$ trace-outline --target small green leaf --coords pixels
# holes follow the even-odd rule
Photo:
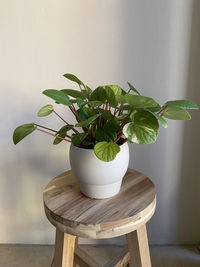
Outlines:
[[[106,85],[104,90],[106,91],[107,96],[106,98],[107,102],[114,106],[117,106],[118,104],[118,102],[115,96],[115,94],[113,90],[108,86],[107,87]]]
[[[117,137],[117,131],[118,125],[114,124],[116,123],[109,122],[107,123],[101,128],[96,129],[95,134],[95,136],[96,140],[100,142],[101,141],[108,141],[106,142],[114,141]]]
[[[154,115],[156,119],[160,120],[161,123],[164,128],[167,128],[168,126],[167,121],[162,117],[156,113],[152,112],[148,109],[146,110],[148,111],[153,115]]]
[[[99,111],[101,115],[103,118],[103,119],[108,120],[112,118],[113,116],[110,110],[99,109]]]
[[[47,116],[53,112],[53,106],[50,104],[44,106],[38,111],[37,116],[40,117]]]
[[[198,106],[194,103],[190,101],[184,100],[175,100],[173,101],[169,101],[165,103],[165,105],[172,106],[184,109],[198,109]]]
[[[169,119],[176,120],[190,120],[191,118],[190,114],[184,109],[173,106],[167,106],[164,110],[162,114],[165,117]]]
[[[97,114],[93,116],[88,118],[87,120],[83,121],[80,122],[75,125],[77,127],[86,127],[87,126],[95,120],[96,120],[96,117],[97,119],[100,115],[101,114]]]
[[[61,91],[70,96],[74,98],[78,98],[83,100],[86,99],[86,96],[81,92],[77,90],[69,89],[62,89]]]
[[[67,73],[68,74],[64,74],[63,76],[68,79],[74,82],[75,82],[80,85],[83,84],[75,75]]]
[[[133,91],[139,95],[140,95],[140,94],[133,85],[128,82],[129,88]]]
[[[92,107],[95,107],[100,106],[104,103],[100,101],[88,101],[87,104],[88,104]]]
[[[77,99],[76,104],[77,102],[78,107],[81,108],[85,105],[87,104],[87,102],[81,99]]]
[[[113,92],[115,96],[118,96],[122,94],[122,89],[117,85],[104,85],[106,86],[101,86],[105,89],[107,87],[109,87]]]
[[[87,137],[88,133],[78,133],[80,134],[76,134],[72,135],[72,141],[73,145],[77,146],[80,145],[81,142]]]
[[[60,136],[55,138],[53,143],[54,145],[58,144],[63,141],[61,138],[58,137],[66,138],[64,137],[66,137],[67,132],[71,130],[73,127],[73,125],[66,125],[62,127],[56,134],[58,136]]]
[[[159,125],[157,119],[150,112],[146,111],[137,111],[134,116],[134,121],[126,124],[123,128],[123,134],[127,137],[130,142],[133,142],[139,144],[148,144],[153,143],[156,141],[158,134]]]
[[[69,97],[63,92],[58,90],[53,89],[49,89],[44,91],[43,90],[43,94],[53,99],[59,103],[64,105],[69,106],[72,104],[70,101]]]
[[[13,141],[15,145],[19,142],[25,137],[31,133],[36,130],[37,127],[33,124],[35,123],[28,123],[30,124],[25,124],[20,126],[16,128],[13,134]]]
[[[124,96],[128,104],[133,108],[144,108],[157,107],[158,105],[158,103],[153,99],[149,97],[139,95],[135,95],[127,94]]]
[[[90,97],[90,101],[100,101],[104,103],[105,103],[107,96],[106,92],[104,88],[100,86],[101,87],[96,88],[92,93]]]
[[[112,142],[107,142],[103,141],[98,143],[94,146],[94,152],[98,159],[99,159],[106,162],[112,161],[120,151],[120,148],[116,143]]]

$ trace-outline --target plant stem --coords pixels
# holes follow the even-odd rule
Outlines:
[[[54,132],[57,133],[57,131],[50,128],[48,128],[44,126],[34,123],[34,125],[40,127]]]
[[[72,143],[72,141],[61,137],[54,134],[48,132],[44,130],[40,129],[37,128],[37,130],[50,135],[55,137],[66,141]]]
[[[64,122],[68,125],[71,125],[66,121],[54,110],[52,111]],[[79,133],[79,131],[78,131],[74,128],[71,129],[76,133]]]
[[[56,133],[57,133],[57,131],[50,128],[44,127],[46,126],[39,125],[35,123],[33,124],[35,125],[42,128],[52,131]],[[66,138],[67,137],[71,139],[71,136],[70,136],[66,134]]]
[[[158,115],[162,113],[166,108],[168,106],[163,106],[159,112],[157,113]],[[162,115],[161,114],[161,116],[162,116]]]
[[[122,128],[126,122],[127,121],[134,110],[132,109],[128,114],[123,120],[117,132],[119,133]]]
[[[122,137],[123,133],[121,131],[120,135],[119,133],[117,137],[114,141],[116,144],[118,140]]]

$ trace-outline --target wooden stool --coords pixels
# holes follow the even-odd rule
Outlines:
[[[109,238],[126,235],[128,246],[119,254],[115,258],[105,265],[106,267],[119,266],[124,266],[129,263],[130,266],[139,267],[150,267],[151,265],[146,227],[146,223],[150,220],[155,210],[156,204],[156,194],[155,187],[151,180],[141,173],[134,170],[128,169],[123,181],[120,192],[115,196],[110,198],[99,200],[89,198],[85,196],[80,192],[79,185],[75,177],[71,171],[66,172],[54,178],[47,186],[44,191],[44,202],[45,212],[48,219],[56,228],[56,236],[54,262],[54,267],[67,267],[76,266],[73,260],[82,267],[89,266],[95,267],[100,266],[96,261],[84,252],[78,245],[78,237],[91,238],[96,239]]]

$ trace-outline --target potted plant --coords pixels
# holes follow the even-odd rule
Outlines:
[[[198,109],[197,105],[190,101],[184,100],[167,101],[164,105],[160,106],[155,100],[149,97],[141,95],[129,82],[128,84],[129,88],[127,92],[117,85],[111,85],[99,86],[94,91],[72,74],[65,74],[64,77],[78,84],[80,90],[68,89],[64,89],[60,90],[50,89],[43,91],[43,94],[54,100],[56,104],[62,104],[71,110],[76,119],[77,123],[74,125],[59,115],[51,104],[46,105],[39,110],[37,115],[41,117],[49,115],[53,113],[63,121],[64,125],[61,129],[57,130],[53,129],[34,123],[30,123],[22,125],[16,128],[13,135],[14,144],[18,143],[25,137],[34,131],[38,130],[54,136],[53,145],[59,144],[63,140],[71,143],[70,150],[70,161],[72,169],[80,184],[81,191],[87,196],[98,199],[110,197],[118,193],[121,185],[122,179],[127,170],[129,161],[129,150],[127,142],[141,144],[147,144],[154,143],[157,139],[159,128],[159,122],[165,129],[167,126],[167,122],[165,118],[176,120],[190,120],[191,116],[186,109]]]

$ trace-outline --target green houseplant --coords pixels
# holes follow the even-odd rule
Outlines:
[[[141,144],[147,144],[154,143],[158,137],[159,127],[159,123],[166,129],[167,123],[166,119],[179,120],[189,120],[192,118],[186,109],[198,109],[197,105],[190,101],[182,100],[168,101],[161,106],[154,99],[142,95],[128,82],[129,90],[124,90],[117,85],[110,85],[100,86],[93,90],[72,74],[65,74],[64,77],[74,82],[79,86],[79,90],[69,89],[64,89],[60,90],[50,89],[43,91],[43,94],[54,100],[56,104],[62,104],[71,110],[76,119],[77,123],[74,125],[59,115],[51,104],[47,104],[38,111],[38,117],[47,116],[53,113],[61,119],[64,123],[63,127],[58,130],[53,129],[34,123],[30,123],[22,125],[16,128],[13,135],[14,144],[18,143],[25,137],[34,131],[38,130],[54,136],[54,140],[53,144],[58,144],[63,140],[71,143],[74,147],[84,149],[81,151],[90,150],[98,160],[105,163],[106,169],[110,165],[108,164],[115,160],[120,151],[120,148],[127,142]]]

